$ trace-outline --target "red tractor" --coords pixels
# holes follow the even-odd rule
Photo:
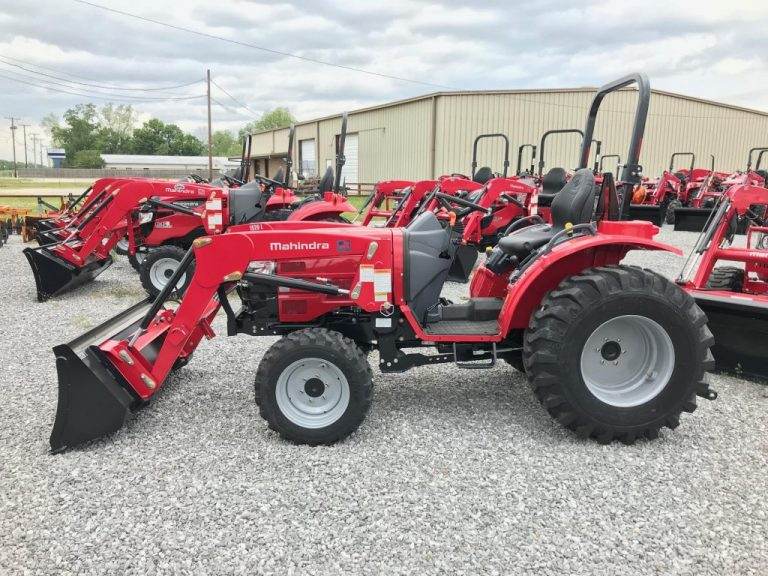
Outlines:
[[[721,195],[710,218],[700,236],[677,282],[690,293],[707,316],[716,341],[712,349],[717,369],[730,370],[761,378],[768,378],[768,227],[764,218],[768,207],[768,188],[743,183],[732,186]],[[746,229],[746,242],[742,247],[734,244],[738,231]],[[717,266],[718,262],[728,262],[726,266]],[[732,264],[742,263],[741,267]]]
[[[763,155],[768,149],[764,147],[756,147],[749,150],[747,166],[745,172],[737,172],[730,174],[714,171],[714,162],[711,171],[692,178],[689,184],[690,190],[686,193],[687,199],[683,206],[675,208],[674,213],[675,230],[690,231],[700,231],[705,228],[714,208],[718,203],[723,193],[731,187],[741,184],[747,184],[757,186],[765,186],[768,178],[768,172],[760,168]],[[759,152],[754,170],[752,169],[754,152]],[[738,233],[744,233],[742,228]]]
[[[451,362],[462,368],[491,367],[500,359],[526,372],[539,401],[556,420],[579,435],[605,443],[657,437],[661,427],[678,427],[680,414],[696,409],[696,395],[709,391],[703,381],[712,341],[705,316],[686,292],[653,272],[619,263],[633,249],[680,251],[652,240],[659,229],[648,222],[624,222],[611,219],[629,209],[627,200],[620,211],[611,178],[604,178],[596,214],[594,174],[586,168],[596,115],[605,95],[637,82],[638,106],[624,180],[631,186],[639,179],[638,156],[651,92],[646,76],[635,73],[600,88],[592,102],[583,141],[580,168],[551,204],[553,224],[526,222],[501,239],[473,280],[468,300],[456,305],[440,297],[458,243],[451,225],[425,210],[405,228],[375,228],[319,222],[270,222],[231,227],[228,233],[198,238],[163,291],[154,301],[143,301],[68,344],[55,347],[60,397],[50,445],[54,453],[120,429],[128,414],[149,403],[174,369],[186,364],[203,338],[214,337],[211,322],[221,307],[225,310],[228,334],[282,336],[263,357],[256,374],[255,396],[262,418],[286,440],[313,445],[336,443],[361,425],[372,401],[372,378],[367,353],[377,348],[381,372],[401,372],[417,366]],[[165,306],[173,285],[195,263],[191,282],[178,308]],[[236,290],[242,304],[234,310],[226,295]]]
[[[679,206],[681,194],[685,187],[689,174],[694,171],[695,155],[690,152],[676,152],[671,155],[669,169],[664,171],[660,178],[654,180],[644,179],[632,192],[632,198],[630,208],[630,218],[635,219],[646,220],[660,226],[664,223],[670,206]],[[675,161],[678,156],[690,156],[690,168],[674,171]]]

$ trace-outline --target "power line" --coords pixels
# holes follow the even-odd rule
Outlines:
[[[27,75],[23,73],[0,68],[0,71],[15,75],[27,80],[60,86],[72,90],[77,90],[89,94],[94,94],[102,96],[110,96],[119,97],[127,100],[144,101],[188,100],[195,97],[185,96],[143,96],[129,95],[116,93],[112,94],[108,92],[95,92],[53,80],[49,80]],[[4,64],[2,61],[0,64]]]
[[[72,0],[75,2],[95,8],[150,23],[200,36],[225,42],[282,56],[298,59],[304,61],[356,72],[378,77],[421,85],[445,89],[452,89],[451,87],[367,70],[291,53],[261,46],[192,29],[135,14],[83,0]]]
[[[219,106],[224,109],[235,114],[239,115],[244,118],[251,118],[251,116],[244,113],[237,109],[227,105],[221,102],[212,96],[211,97],[211,101]]]
[[[186,87],[202,83],[202,78],[195,81],[177,85],[164,87],[146,88],[110,86],[94,83],[81,82],[63,77],[45,73],[34,70],[13,62],[7,62],[6,60],[18,62],[38,68],[45,69],[45,68],[16,58],[12,58],[4,55],[0,55],[0,61],[7,65],[19,68],[25,71],[74,84],[95,88],[120,91],[162,91]]]
[[[261,115],[257,113],[250,108],[242,102],[236,98],[226,90],[215,82],[214,80],[211,80],[211,83],[221,90],[225,94],[236,103],[241,107],[253,114],[257,120]]]
[[[112,96],[106,95],[98,95],[72,91],[53,87],[29,81],[27,76],[24,80],[11,76],[7,76],[0,74],[0,77],[5,79],[55,92],[74,95],[86,98],[94,98],[108,101],[141,102],[163,101],[172,100],[189,100],[205,98],[205,95],[190,96],[186,97],[136,99],[137,97],[129,97],[117,95]],[[4,70],[4,72],[11,73],[10,71]]]

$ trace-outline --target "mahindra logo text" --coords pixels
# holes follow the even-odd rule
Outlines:
[[[302,250],[328,250],[330,247],[329,243],[313,241],[314,242],[270,242],[269,246],[270,250],[277,251]]]

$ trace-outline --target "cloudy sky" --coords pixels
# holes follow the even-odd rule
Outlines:
[[[236,129],[266,109],[286,105],[300,120],[444,89],[484,89],[594,86],[630,71],[646,71],[653,87],[768,111],[768,3],[764,0],[698,1],[612,0],[549,0],[520,2],[391,0],[379,2],[356,0],[288,0],[281,2],[227,0],[88,0],[121,11],[249,45],[235,44],[111,12],[73,0],[0,0],[0,116],[15,116],[32,125],[27,131],[44,134],[38,123],[48,113],[60,114],[78,102],[132,103],[143,119],[153,115],[202,135],[205,118],[203,75],[210,67],[215,82],[214,128]],[[11,157],[9,122],[0,119],[0,158]],[[300,56],[306,60],[262,50],[258,46]],[[339,68],[310,61],[332,62]]]

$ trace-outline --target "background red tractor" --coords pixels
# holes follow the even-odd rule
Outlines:
[[[712,215],[700,236],[677,281],[695,298],[697,303],[706,313],[715,338],[715,344],[712,349],[717,369],[734,371],[761,378],[768,378],[768,262],[768,230],[764,216],[768,207],[768,188],[747,184],[739,184],[731,187],[720,197]],[[746,229],[746,242],[740,245],[737,234],[740,229]],[[728,262],[726,266],[716,266],[721,262]]]
[[[144,406],[158,393],[171,370],[187,362],[202,339],[215,336],[210,322],[221,307],[227,313],[227,334],[282,335],[263,357],[256,375],[255,396],[262,418],[284,438],[298,443],[330,444],[347,436],[361,425],[371,403],[372,381],[367,353],[376,348],[381,372],[401,372],[417,366],[452,361],[460,368],[493,366],[500,358],[525,371],[540,402],[556,420],[579,435],[607,443],[615,439],[631,444],[637,437],[655,438],[662,426],[676,428],[681,413],[695,410],[696,395],[708,392],[702,381],[712,340],[703,313],[683,290],[653,272],[619,264],[630,249],[680,251],[652,240],[659,229],[648,222],[615,221],[630,208],[627,193],[620,208],[611,178],[603,178],[596,212],[594,175],[587,166],[595,120],[604,96],[636,82],[639,97],[627,163],[622,180],[631,188],[639,179],[638,159],[651,90],[645,75],[635,73],[599,89],[588,112],[579,170],[552,202],[552,224],[524,224],[501,239],[472,281],[468,300],[457,305],[439,297],[458,244],[452,220],[442,221],[426,210],[404,228],[375,228],[319,222],[266,222],[233,227],[225,234],[198,238],[158,298],[138,304],[72,342],[55,348],[59,381],[59,403],[50,445],[55,452],[117,430],[130,412]],[[179,307],[165,307],[174,283],[195,261],[196,269]],[[226,295],[236,290],[242,305],[236,312]]]

